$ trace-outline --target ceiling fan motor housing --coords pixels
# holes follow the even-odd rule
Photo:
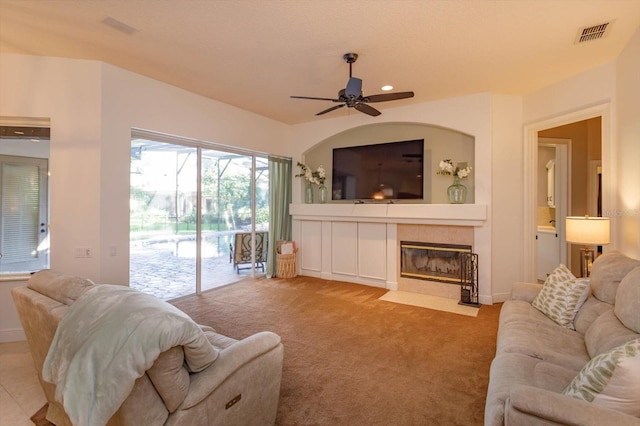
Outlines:
[[[346,60],[344,61],[350,64],[355,63],[358,58],[358,54],[356,53],[347,53],[343,55],[343,59]]]

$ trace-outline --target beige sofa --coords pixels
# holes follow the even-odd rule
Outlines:
[[[541,284],[517,283],[512,290],[512,299],[503,304],[500,315],[496,355],[491,365],[485,412],[485,425],[579,425],[640,425],[640,418],[563,394],[565,389],[592,358],[640,337],[640,261],[613,252],[602,255],[594,262],[590,279],[591,294],[578,311],[574,321],[575,330],[561,326],[532,306],[532,302],[542,288]]]
[[[196,374],[187,368],[188,346],[174,346],[159,354],[152,366],[133,383],[133,388],[113,416],[108,419],[108,425],[263,425],[275,423],[282,375],[283,346],[278,335],[270,332],[261,332],[238,341],[214,332],[210,327],[196,326],[196,332],[203,334],[202,342],[216,353],[216,359]],[[80,306],[93,294],[98,286],[83,278],[65,276],[50,270],[44,270],[33,275],[26,286],[12,289],[13,298],[29,344],[36,369],[49,405],[47,419],[57,425],[70,425],[71,421],[62,403],[56,400],[56,386],[43,380],[43,367],[59,323],[68,313],[70,319],[76,311],[69,311],[75,302]],[[100,286],[102,290],[118,286]]]

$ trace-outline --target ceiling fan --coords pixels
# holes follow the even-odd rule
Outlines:
[[[345,89],[341,89],[338,93],[338,99],[300,96],[290,96],[291,98],[329,101],[341,104],[324,110],[316,114],[318,116],[346,106],[357,110],[371,116],[377,116],[382,113],[368,104],[375,103],[410,98],[414,96],[414,91],[404,92],[388,93],[365,96],[362,93],[362,80],[352,76],[352,64],[358,59],[358,54],[354,53],[345,53],[342,58],[349,64],[349,79]]]

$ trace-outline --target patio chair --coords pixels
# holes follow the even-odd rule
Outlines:
[[[240,269],[251,269],[251,233],[244,232],[240,232],[235,234],[234,244],[230,244],[230,263],[233,262],[233,266],[239,275]],[[256,248],[255,253],[255,268],[264,271],[265,269],[265,264],[267,260],[268,232],[255,232],[255,239]]]

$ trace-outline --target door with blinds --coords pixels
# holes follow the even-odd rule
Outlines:
[[[33,272],[47,267],[49,263],[48,217],[47,205],[48,187],[48,160],[39,158],[12,156],[0,156],[0,261],[0,273],[10,273]]]

